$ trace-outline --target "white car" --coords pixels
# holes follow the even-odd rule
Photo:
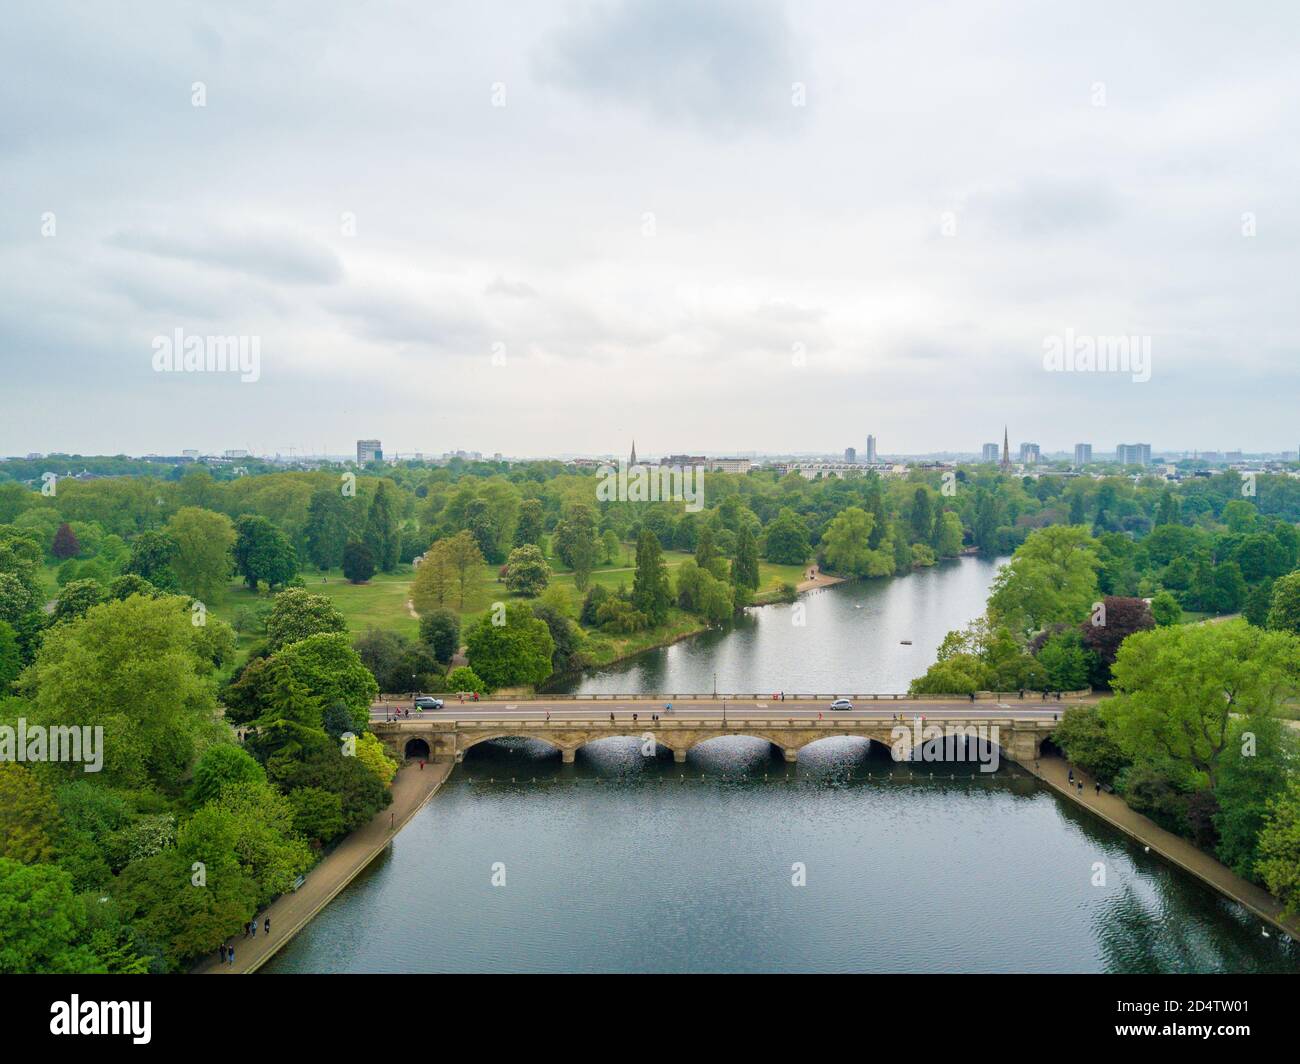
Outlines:
[[[836,711],[851,711],[853,706],[850,700],[844,698],[840,698],[833,701],[830,705],[829,709]]]

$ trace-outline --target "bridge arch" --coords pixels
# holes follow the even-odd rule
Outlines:
[[[428,760],[432,754],[429,743],[425,738],[417,736],[407,740],[404,745],[404,755],[407,760],[419,759]]]
[[[694,750],[723,739],[745,738],[764,741],[781,754],[786,761],[796,761],[798,746],[790,743],[788,736],[783,736],[784,741],[776,739],[774,734],[759,729],[747,728],[743,731],[729,731],[694,739],[686,746],[686,751]]]
[[[459,762],[472,749],[483,744],[503,739],[536,740],[564,753],[567,748],[541,735],[527,735],[514,731],[504,730],[467,739],[458,749],[456,758]]]

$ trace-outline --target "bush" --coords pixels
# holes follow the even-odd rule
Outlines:
[[[447,689],[452,692],[475,692],[481,695],[486,694],[488,689],[483,680],[469,667],[463,666],[453,669],[447,678]]]

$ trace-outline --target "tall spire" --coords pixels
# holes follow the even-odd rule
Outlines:
[[[1004,438],[1001,467],[1004,472],[1008,471],[1010,467],[1009,439],[1006,425],[1004,423]]]
[[[629,463],[629,468],[633,467],[637,465],[635,446],[635,442],[633,438]]]

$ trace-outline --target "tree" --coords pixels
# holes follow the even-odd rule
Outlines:
[[[55,854],[54,841],[59,831],[59,818],[53,795],[37,776],[24,765],[7,761],[0,763],[0,856],[27,864],[52,860]]]
[[[105,972],[105,965],[85,943],[86,916],[83,902],[73,894],[72,880],[66,872],[47,864],[26,865],[6,857],[0,857],[0,910],[5,916],[0,922],[0,975],[56,974],[82,975]]]
[[[235,542],[234,526],[226,515],[195,507],[183,507],[173,516],[166,529],[168,537],[176,546],[171,565],[180,589],[202,600],[211,601],[225,586],[231,574],[231,549]]]
[[[211,666],[201,658],[189,614],[175,597],[152,599],[135,596],[124,601],[104,603],[80,619],[48,629],[33,666],[25,673],[19,689],[29,698],[28,719],[42,725],[103,726],[101,780],[110,786],[138,787],[150,783],[174,791],[191,764],[197,738],[216,729],[216,700],[206,675]],[[57,766],[65,772],[81,774],[82,765]]]
[[[1157,626],[1165,627],[1180,624],[1182,617],[1182,609],[1177,600],[1169,591],[1162,590],[1153,597],[1151,603],[1151,612]]]
[[[309,560],[320,570],[336,568],[343,564],[344,551],[349,539],[348,510],[349,502],[337,488],[322,486],[312,494],[308,508],[308,519],[304,532]]]
[[[926,542],[930,539],[933,521],[929,490],[922,485],[916,488],[914,495],[911,516],[911,542]]]
[[[57,622],[64,622],[74,620],[83,616],[92,608],[104,600],[105,595],[103,587],[95,580],[74,580],[64,585],[60,592],[56,601],[54,616]]]
[[[342,569],[344,577],[355,585],[369,581],[376,571],[375,559],[369,547],[361,541],[353,540],[347,543],[342,553]]]
[[[447,665],[459,650],[460,644],[460,616],[453,610],[440,608],[421,615],[419,632],[421,640],[431,648],[437,661]]]
[[[1166,758],[1216,785],[1219,762],[1231,736],[1233,714],[1269,717],[1300,690],[1300,639],[1288,633],[1263,631],[1239,619],[1219,624],[1158,628],[1136,633],[1123,642],[1112,669],[1112,685],[1118,695],[1102,705],[1102,716],[1129,758]]]
[[[390,785],[398,767],[397,762],[386,754],[382,742],[371,732],[365,732],[357,737],[355,745],[355,756],[386,787]]]
[[[245,513],[235,523],[236,540],[233,551],[237,569],[251,591],[257,589],[259,582],[264,582],[271,588],[287,585],[297,573],[297,558],[292,546],[282,532],[264,517]]]
[[[396,512],[396,505],[387,481],[380,480],[371,499],[363,541],[370,550],[379,568],[385,572],[395,571],[400,553],[400,524]]]
[[[701,569],[708,570],[712,561],[719,556],[712,525],[706,523],[701,529],[696,542],[695,553],[695,561]]]
[[[1031,634],[1054,622],[1076,622],[1087,615],[1098,594],[1097,572],[1101,564],[1096,552],[1097,542],[1082,529],[1072,526],[1053,526],[1033,531],[994,579],[988,605],[989,619],[1023,635]]]
[[[1275,581],[1266,624],[1270,629],[1300,634],[1300,570],[1279,578]]]
[[[807,560],[811,552],[807,530],[803,523],[797,518],[792,510],[784,507],[767,528],[765,542],[767,560],[773,564],[792,565],[803,565]]]
[[[342,834],[345,829],[340,796],[320,787],[299,787],[290,791],[287,796],[293,811],[293,825],[298,833],[317,844],[328,843]]]
[[[538,546],[531,544],[526,544],[511,551],[507,564],[506,586],[512,592],[534,598],[546,589],[551,576],[551,570]]]
[[[1129,763],[1123,751],[1095,706],[1067,708],[1051,738],[1066,754],[1069,760],[1103,783],[1111,783]]]
[[[346,633],[331,632],[315,634],[289,645],[273,657],[272,663],[282,662],[290,668],[297,682],[325,705],[338,700],[346,703],[358,728],[364,727],[368,721],[369,709],[379,692],[377,683],[349,642]],[[318,720],[311,726],[319,727]]]
[[[556,557],[566,566],[573,568],[575,564],[574,547],[580,544],[594,544],[597,527],[595,513],[591,507],[579,502],[570,506],[561,521],[557,522],[552,540],[552,548]]]
[[[1088,659],[1078,630],[1068,630],[1048,639],[1037,655],[1038,663],[1046,670],[1047,682],[1052,690],[1063,691],[1075,691],[1088,687]]]
[[[1270,892],[1282,902],[1290,915],[1300,914],[1300,780],[1292,778],[1286,792],[1270,803],[1268,815],[1259,836],[1257,871]]]
[[[638,540],[636,570],[633,583],[632,602],[635,609],[645,615],[653,626],[661,625],[666,621],[671,597],[671,592],[667,570],[662,558],[662,551],[658,538],[647,529],[642,531]]]
[[[551,674],[554,643],[546,623],[536,618],[526,606],[516,603],[505,606],[504,623],[496,624],[490,612],[468,629],[466,639],[468,659],[473,670],[489,688],[539,684]]]
[[[892,552],[892,546],[885,539],[881,539],[881,548],[873,550],[870,544],[875,517],[860,507],[850,506],[841,511],[830,523],[823,534],[820,549],[826,566],[834,571],[853,576],[877,577],[890,575],[895,570],[895,560],[887,548]],[[910,569],[911,553],[905,537],[901,536],[899,542],[908,547],[905,564]]]
[[[989,555],[997,552],[998,542],[998,509],[997,502],[993,495],[983,488],[976,488],[975,517],[972,532],[974,542],[981,554]]]
[[[274,653],[289,644],[322,632],[347,632],[346,620],[330,598],[312,594],[302,588],[288,588],[275,596],[271,610],[266,622],[267,649]]]
[[[19,574],[11,572],[0,572],[0,619],[9,623],[16,627],[20,619],[38,608],[41,596],[39,590],[32,586],[32,582],[23,580]]]
[[[194,779],[191,791],[191,799],[196,806],[218,799],[224,787],[236,783],[266,783],[266,774],[261,765],[243,749],[230,743],[209,747],[194,766]]]
[[[481,581],[485,559],[474,538],[468,531],[462,531],[446,541],[447,563],[454,574],[458,599],[458,608],[463,610],[468,593],[477,587]]]
[[[544,512],[541,500],[534,498],[522,500],[519,509],[518,522],[515,529],[513,545],[517,547],[531,544],[540,546],[544,527]]]
[[[442,608],[454,598],[456,584],[456,570],[453,564],[448,540],[441,540],[430,545],[417,569],[411,590],[413,607],[422,615],[436,609]]]
[[[760,580],[757,543],[749,521],[743,521],[737,536],[736,555],[731,568],[731,582],[740,592],[751,593],[757,590]]]
[[[1102,609],[1093,613],[1090,618],[1081,625],[1083,643],[1096,654],[1100,665],[1099,678],[1104,681],[1108,681],[1110,669],[1124,640],[1134,633],[1155,627],[1155,621],[1150,608],[1144,599],[1118,596],[1105,596],[1102,600]]]
[[[936,514],[937,541],[936,552],[940,557],[951,558],[960,555],[963,544],[963,529],[961,518],[955,513],[951,511],[943,511]]]
[[[11,683],[16,680],[24,664],[15,630],[7,621],[0,620],[0,698],[7,694]]]
[[[1284,795],[1291,765],[1297,753],[1297,734],[1279,719],[1257,718],[1237,718],[1220,767],[1218,783],[1214,791],[1219,808],[1214,818],[1218,839],[1216,853],[1220,860],[1244,878],[1258,881],[1259,838],[1268,815],[1270,802]]]
[[[176,577],[171,565],[176,551],[176,544],[163,532],[145,531],[136,536],[131,545],[131,554],[123,572],[137,574],[159,590],[168,591],[177,590]]]
[[[76,557],[81,552],[81,547],[75,534],[67,522],[62,522],[55,534],[51,547],[51,553],[55,559],[62,561]]]
[[[470,667],[461,666],[451,670],[448,676],[448,690],[456,692],[475,692],[481,695],[486,693],[489,689],[487,685]]]
[[[612,529],[606,529],[601,538],[603,561],[608,565],[613,565],[618,559],[621,548],[621,544],[618,534]]]

